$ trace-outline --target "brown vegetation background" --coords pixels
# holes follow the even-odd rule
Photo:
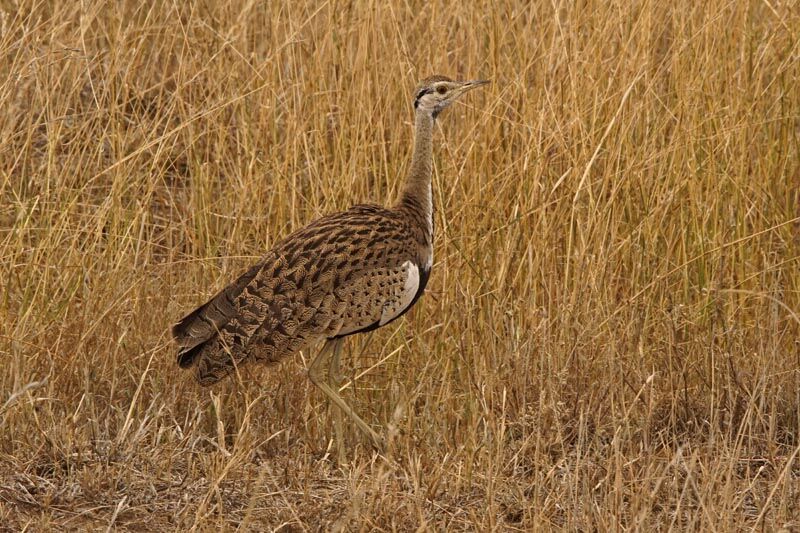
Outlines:
[[[3,1],[0,22],[0,526],[15,530],[235,530],[683,530],[800,529],[800,6],[797,1],[506,1],[492,3],[328,1],[73,2]],[[352,427],[347,431],[348,462],[335,462],[331,409],[305,376],[308,353],[271,368],[249,368],[243,380],[203,390],[177,368],[168,326],[243,270],[279,238],[318,216],[362,202],[392,202],[408,166],[412,129],[411,91],[418,79],[433,73],[494,81],[442,115],[436,141],[437,252],[429,291],[414,311],[388,328],[349,341],[343,363],[353,383],[344,394],[376,429],[384,426],[392,444],[385,456],[375,455]]]

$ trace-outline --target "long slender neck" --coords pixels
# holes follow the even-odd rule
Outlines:
[[[405,210],[421,218],[421,223],[425,224],[427,236],[432,237],[433,227],[432,220],[433,208],[431,184],[432,166],[432,142],[434,119],[430,113],[418,108],[415,118],[415,136],[414,147],[411,165],[397,208]]]

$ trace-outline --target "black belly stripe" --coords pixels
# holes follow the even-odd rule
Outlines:
[[[411,309],[422,295],[427,284],[430,274],[430,268],[425,270],[419,269],[420,277],[418,289],[412,300],[406,308],[401,311],[398,315],[386,322],[383,326],[387,325],[401,317]],[[344,334],[335,336],[328,338],[331,340],[342,338],[359,333],[365,333],[374,330],[381,326],[380,319],[362,329],[361,329]]]

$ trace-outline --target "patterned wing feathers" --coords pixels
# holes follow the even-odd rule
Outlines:
[[[205,304],[180,321],[172,330],[180,349],[179,364],[183,367],[196,366],[196,377],[202,385],[212,384],[248,361],[276,362],[323,339],[348,334],[381,322],[384,305],[396,301],[403,286],[402,264],[415,255],[415,244],[402,224],[390,211],[372,206],[357,206],[348,211],[320,219],[286,238],[260,262]]]
[[[242,275],[234,282],[220,291],[206,303],[187,315],[172,327],[172,335],[181,350],[178,357],[178,362],[180,366],[185,368],[190,366],[196,353],[193,349],[201,345],[216,335],[220,328],[238,313],[234,302],[263,266],[263,262],[259,262]]]

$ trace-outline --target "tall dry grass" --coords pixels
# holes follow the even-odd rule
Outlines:
[[[492,7],[440,2],[82,2],[5,1],[0,18],[0,279],[0,522],[10,529],[125,529],[446,530],[720,530],[800,528],[800,6],[797,1],[501,2]],[[408,165],[412,135],[410,91],[417,79],[434,72],[495,81],[443,115],[436,141],[436,263],[427,295],[406,319],[348,344],[345,366],[356,384],[345,392],[372,425],[387,427],[391,451],[379,458],[349,429],[349,464],[335,464],[330,407],[304,376],[308,353],[270,369],[250,368],[245,379],[204,391],[176,367],[169,325],[232,278],[280,237],[318,216],[356,203],[392,201]]]

